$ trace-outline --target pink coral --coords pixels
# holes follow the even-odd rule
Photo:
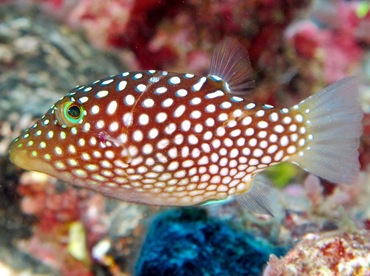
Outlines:
[[[284,257],[280,259],[274,256],[270,256],[270,261],[263,274],[265,276],[288,275],[370,275],[370,236],[368,231],[354,233],[347,233],[331,232],[320,234],[308,234]]]
[[[22,196],[21,205],[23,212],[33,215],[37,218],[37,223],[34,224],[33,235],[30,239],[20,243],[20,247],[25,251],[30,253],[37,258],[56,269],[63,275],[91,275],[89,265],[91,261],[89,256],[86,256],[84,260],[77,260],[72,256],[69,248],[72,242],[71,237],[72,226],[76,223],[82,225],[81,233],[86,233],[86,241],[81,241],[87,245],[82,247],[77,250],[85,250],[83,247],[90,251],[93,246],[107,233],[108,221],[104,211],[105,202],[102,196],[85,190],[78,190],[71,186],[67,186],[59,192],[54,178],[41,174],[33,172],[27,172],[22,175],[18,189],[19,194]]]

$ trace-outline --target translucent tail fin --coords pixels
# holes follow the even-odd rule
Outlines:
[[[363,114],[360,107],[355,77],[348,77],[336,82],[325,89],[303,101],[298,106],[298,110],[304,114],[306,124],[308,143],[304,150],[289,159],[314,174],[334,183],[351,183],[357,175],[359,170],[358,151],[359,141],[362,131],[362,122]]]

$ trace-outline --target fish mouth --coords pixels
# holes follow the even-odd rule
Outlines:
[[[31,151],[27,149],[20,147],[18,141],[13,141],[10,146],[9,149],[9,158],[12,163],[21,168],[26,170],[37,171],[43,173],[49,174],[50,175],[54,175],[55,171],[51,164],[48,163],[36,156],[33,156]]]

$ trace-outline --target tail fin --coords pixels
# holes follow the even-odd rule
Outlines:
[[[360,137],[362,132],[362,122],[363,114],[360,107],[355,77],[347,77],[333,84],[298,104],[298,110],[304,114],[306,125],[307,135],[309,142],[303,151],[291,157],[290,160],[298,165],[314,174],[334,183],[351,183],[355,178],[359,170],[358,150]]]

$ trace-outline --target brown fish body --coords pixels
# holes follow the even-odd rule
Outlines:
[[[333,150],[325,146],[341,131],[353,131],[348,137],[344,136],[339,142],[350,144],[346,154],[352,161],[356,155],[354,148],[358,144],[359,126],[363,113],[354,111],[358,106],[352,107],[357,99],[340,107],[351,111],[344,128],[331,131],[330,124],[339,125],[342,115],[331,115],[330,105],[325,106],[326,97],[308,99],[291,108],[278,109],[271,106],[252,103],[235,92],[249,90],[250,82],[236,75],[212,70],[208,77],[151,70],[136,72],[128,72],[97,81],[87,86],[76,87],[60,100],[33,126],[13,142],[10,152],[12,162],[26,169],[44,172],[76,185],[95,190],[106,195],[128,201],[158,205],[191,205],[208,201],[224,199],[231,195],[245,193],[250,190],[254,175],[268,166],[287,160],[294,162],[330,180],[336,181],[335,171],[326,173],[317,157],[318,151]],[[353,86],[353,80],[346,80],[329,91]],[[351,178],[359,166],[354,164],[343,179]],[[347,100],[351,96],[344,96],[338,104]],[[241,66],[237,59],[236,68]],[[325,116],[321,122],[318,116]],[[323,158],[323,164],[330,162]]]

